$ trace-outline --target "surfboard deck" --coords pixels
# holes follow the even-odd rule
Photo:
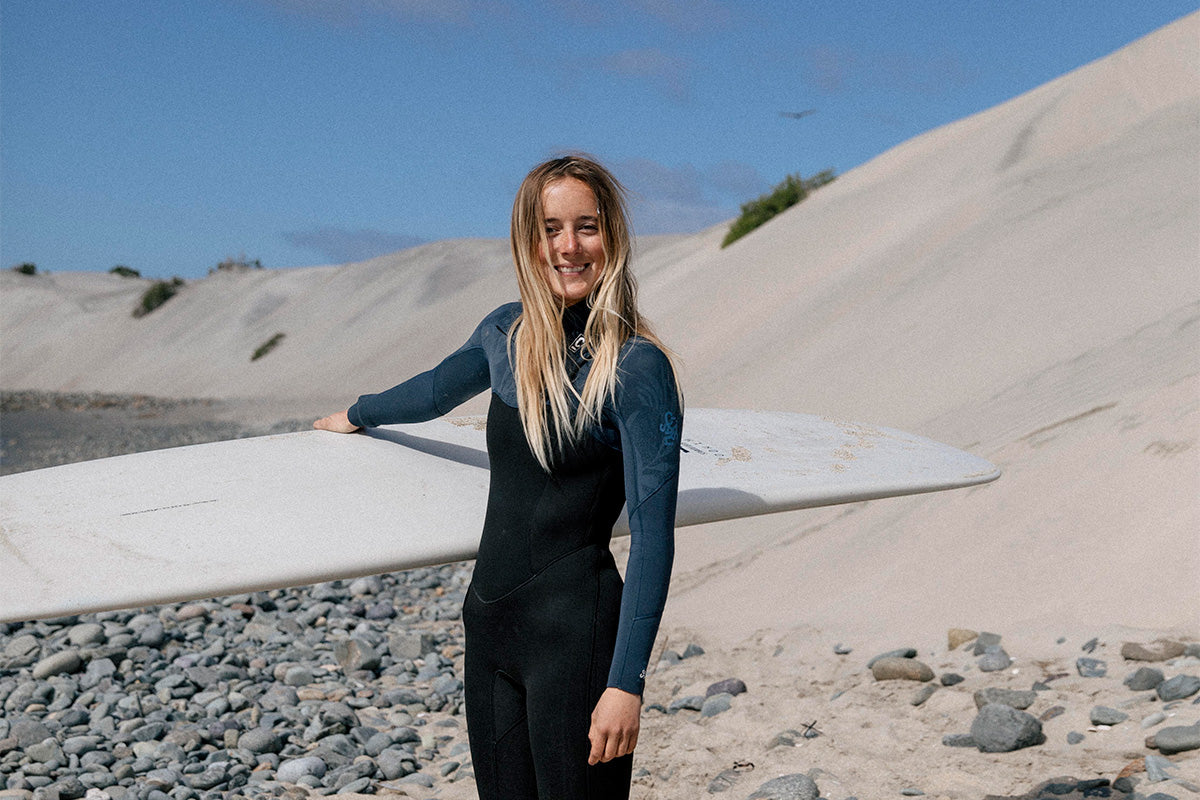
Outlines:
[[[474,558],[482,526],[489,478],[484,418],[471,417],[378,428],[350,435],[311,431],[187,446],[89,461],[0,477],[0,621],[17,621],[234,594],[398,570]],[[684,422],[677,527],[761,514],[970,486],[994,480],[1000,471],[986,460],[919,436],[893,430],[792,413],[689,409]],[[629,533],[623,514],[615,535]]]

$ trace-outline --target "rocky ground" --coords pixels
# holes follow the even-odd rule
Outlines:
[[[472,565],[457,564],[369,578],[151,608],[0,626],[0,797],[130,800],[372,794],[460,800],[475,797],[462,701],[462,635],[458,611]],[[1200,646],[1181,637],[1098,635],[1090,639],[1050,641],[1033,652],[995,634],[951,629],[945,641],[866,655],[847,644],[817,646],[825,634],[754,638],[734,650],[707,645],[702,632],[663,631],[667,643],[649,680],[632,796],[649,800],[719,796],[763,800],[913,797],[1012,800],[1100,797],[1163,800],[1200,796]],[[203,402],[8,393],[2,397],[0,428],[4,472],[141,449],[296,428],[303,420],[256,427],[220,421]]]

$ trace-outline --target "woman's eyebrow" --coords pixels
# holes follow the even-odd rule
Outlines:
[[[586,214],[573,219],[581,221],[587,221],[594,222],[598,221],[598,215]],[[545,223],[559,223],[563,221],[556,217],[545,217]]]

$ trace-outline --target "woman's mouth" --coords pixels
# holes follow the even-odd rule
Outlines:
[[[568,264],[561,264],[559,265],[555,265],[555,270],[562,274],[572,275],[581,273],[587,269],[591,264],[578,265]]]

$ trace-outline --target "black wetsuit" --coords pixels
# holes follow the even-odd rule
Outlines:
[[[361,426],[420,421],[441,415],[490,386],[487,439],[491,473],[488,507],[474,575],[463,608],[466,643],[465,688],[468,725],[476,783],[481,799],[593,800],[628,797],[632,756],[588,767],[590,714],[606,686],[640,695],[667,592],[672,559],[681,416],[672,370],[666,356],[647,340],[633,338],[621,349],[616,396],[606,405],[600,426],[556,454],[550,475],[540,467],[525,438],[519,415],[506,334],[522,308],[515,302],[488,314],[465,345],[433,369],[381,394],[362,396],[350,410],[350,422]],[[587,307],[579,302],[563,314],[568,370],[577,389],[581,390],[591,364],[581,346]],[[608,547],[612,528],[627,500],[632,538],[624,588]]]

